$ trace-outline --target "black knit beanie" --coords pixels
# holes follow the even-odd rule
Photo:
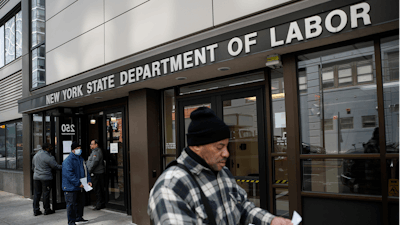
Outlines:
[[[193,111],[190,116],[191,122],[188,128],[187,138],[187,142],[188,146],[198,146],[216,142],[230,137],[230,132],[229,128],[221,119],[217,117],[213,110],[209,108],[205,107],[200,107]]]

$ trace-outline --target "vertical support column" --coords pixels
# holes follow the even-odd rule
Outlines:
[[[31,197],[31,146],[32,140],[31,142],[32,128],[29,114],[23,114],[22,120],[23,126],[23,177],[24,189],[23,193],[24,197],[29,198]]]
[[[272,104],[271,95],[271,86],[270,69],[266,68],[264,69],[265,87],[265,124],[267,137],[266,144],[267,155],[268,171],[268,193],[271,193],[267,197],[267,209],[272,213],[276,214],[275,205],[275,197],[274,189],[272,186],[274,183],[274,172],[273,165],[274,159],[271,155],[273,147],[273,140],[272,136],[273,130],[273,124],[272,119],[273,117],[271,108]]]
[[[376,71],[377,97],[378,104],[379,132],[380,161],[381,168],[381,172],[382,204],[382,224],[389,224],[388,205],[388,189],[386,165],[386,139],[385,132],[386,130],[385,123],[384,94],[383,85],[381,56],[380,45],[380,41],[375,39],[374,44],[374,48]]]
[[[30,6],[29,1],[21,1],[22,22],[22,87],[22,97],[28,97],[30,93],[30,30],[30,23],[31,19],[30,14]],[[31,143],[32,127],[29,114],[23,114],[22,120],[23,126],[23,169],[24,191],[24,197],[29,198],[31,197]]]
[[[160,123],[160,94],[157,90],[143,89],[136,91],[130,92],[128,101],[129,113],[128,117],[129,121],[129,140],[130,162],[131,189],[132,215],[132,222],[140,225],[150,224],[150,219],[147,213],[147,206],[149,193],[161,171],[160,156],[161,152]]]
[[[31,76],[30,71],[30,45],[31,47],[30,40],[30,34],[31,36],[30,29],[31,18],[30,15],[30,1],[21,1],[22,24],[22,97],[24,98],[29,96],[30,94],[30,80]]]
[[[287,133],[287,146],[289,193],[289,204],[290,218],[292,213],[295,209],[300,214],[302,214],[301,193],[301,173],[300,150],[300,139],[299,106],[297,80],[296,57],[294,54],[282,55],[283,72],[285,87],[285,98]]]

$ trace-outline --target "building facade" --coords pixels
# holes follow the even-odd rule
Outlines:
[[[21,5],[20,1],[9,0],[11,1],[0,1],[0,190],[11,192],[16,194],[23,195],[23,146],[22,133],[23,129],[22,120],[22,114],[18,112],[18,101],[22,96],[22,18]]]
[[[89,142],[98,138],[106,164],[106,180],[105,184],[107,207],[132,215],[132,221],[137,224],[151,224],[146,212],[149,191],[167,164],[178,156],[186,145],[185,134],[190,121],[190,113],[199,106],[211,107],[231,128],[229,168],[252,202],[275,214],[289,218],[295,210],[302,215],[304,224],[398,224],[399,212],[398,190],[399,168],[399,44],[399,1],[355,0],[251,1],[236,0],[196,1],[171,0],[113,1],[75,1],[71,0],[55,1],[32,0],[19,2],[22,19],[22,97],[18,102],[18,111],[23,125],[22,136],[24,197],[32,197],[31,158],[44,142],[53,144],[57,161],[61,163],[70,152],[71,141],[79,141],[82,145],[84,159],[90,155]],[[52,204],[56,209],[66,207],[60,184],[61,174],[57,173],[53,183]],[[91,192],[86,195],[88,205],[96,198]]]

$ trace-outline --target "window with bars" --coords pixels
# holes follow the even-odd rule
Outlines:
[[[341,118],[340,121],[340,125],[341,127],[339,128],[344,129],[353,129],[354,125],[353,127],[353,117],[347,117],[345,118]]]
[[[333,130],[333,119],[324,119],[324,129],[325,131],[329,130]]]
[[[372,128],[376,127],[376,116],[374,115],[371,115],[367,116],[362,116],[362,127],[365,128]]]

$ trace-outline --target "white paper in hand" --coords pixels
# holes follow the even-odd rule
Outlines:
[[[80,180],[82,184],[85,191],[88,192],[92,190],[93,188],[88,185],[87,181],[87,177],[83,177],[85,178],[81,178]]]
[[[291,222],[294,224],[292,225],[297,225],[302,221],[302,217],[295,211],[294,210],[293,215]]]

